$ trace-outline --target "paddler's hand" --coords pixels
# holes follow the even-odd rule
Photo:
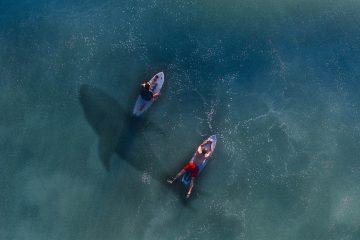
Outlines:
[[[157,93],[153,95],[153,99],[156,100],[160,95],[160,93]]]

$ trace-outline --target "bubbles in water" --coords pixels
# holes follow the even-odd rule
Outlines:
[[[143,172],[142,177],[141,175],[141,179],[142,183],[149,185],[151,182],[151,178],[150,173],[146,172]]]

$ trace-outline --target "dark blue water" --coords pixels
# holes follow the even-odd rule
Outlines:
[[[360,123],[360,2],[352,0],[336,1],[329,0],[271,1],[246,0],[238,1],[166,1],[162,0],[110,1],[85,0],[76,2],[48,0],[17,1],[1,0],[0,9],[0,239],[12,240],[87,239],[229,239],[255,240],[281,239],[360,239]],[[167,185],[164,179],[175,174],[189,160],[199,143],[212,134],[218,134],[218,145],[210,162],[195,184],[194,193],[190,201],[184,200],[186,190],[178,184]],[[165,82],[160,99],[139,119],[132,118],[130,114],[139,92],[139,83],[164,70]]]

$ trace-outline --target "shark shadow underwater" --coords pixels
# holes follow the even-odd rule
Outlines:
[[[149,131],[157,134],[161,134],[164,138],[164,144],[167,142],[166,135],[162,129],[156,124],[142,117],[134,117],[131,112],[124,109],[117,100],[107,94],[102,90],[92,86],[86,85],[82,85],[80,89],[79,100],[83,109],[85,117],[90,126],[94,129],[99,138],[99,157],[106,170],[110,171],[112,167],[111,160],[113,154],[117,154],[121,159],[140,172],[145,172],[149,173],[151,177],[162,185],[167,189],[176,193],[183,199],[187,190],[180,184],[176,184],[170,185],[166,182],[166,178],[175,173],[171,172],[170,174],[168,169],[162,168],[166,164],[161,164],[155,153],[151,148],[149,143],[145,138],[144,133]],[[199,193],[203,192],[199,189]],[[195,194],[194,198],[198,198]]]

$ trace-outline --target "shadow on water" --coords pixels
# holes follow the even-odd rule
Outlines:
[[[80,102],[83,108],[86,119],[98,135],[99,137],[99,156],[105,168],[109,171],[112,163],[110,161],[113,153],[117,153],[121,158],[132,166],[140,171],[148,170],[156,156],[149,147],[143,147],[145,146],[149,146],[143,135],[143,131],[146,129],[156,128],[145,119],[139,118],[135,118],[128,112],[114,99],[101,90],[84,84],[80,89]]]
[[[168,170],[164,169],[156,155],[149,146],[150,146],[144,135],[144,131],[153,131],[163,136],[166,142],[166,135],[160,127],[144,118],[133,117],[131,113],[122,107],[115,99],[108,95],[103,91],[95,87],[87,85],[82,85],[80,89],[80,94],[79,99],[87,121],[97,134],[99,138],[99,156],[103,165],[107,171],[111,171],[111,156],[115,153],[123,160],[131,166],[141,172],[145,172],[149,173],[151,177],[167,189],[177,194],[182,201],[183,205],[190,207],[189,201],[183,199],[187,190],[179,183],[170,185],[165,180],[174,173],[169,174]],[[193,198],[196,199],[196,194]]]

